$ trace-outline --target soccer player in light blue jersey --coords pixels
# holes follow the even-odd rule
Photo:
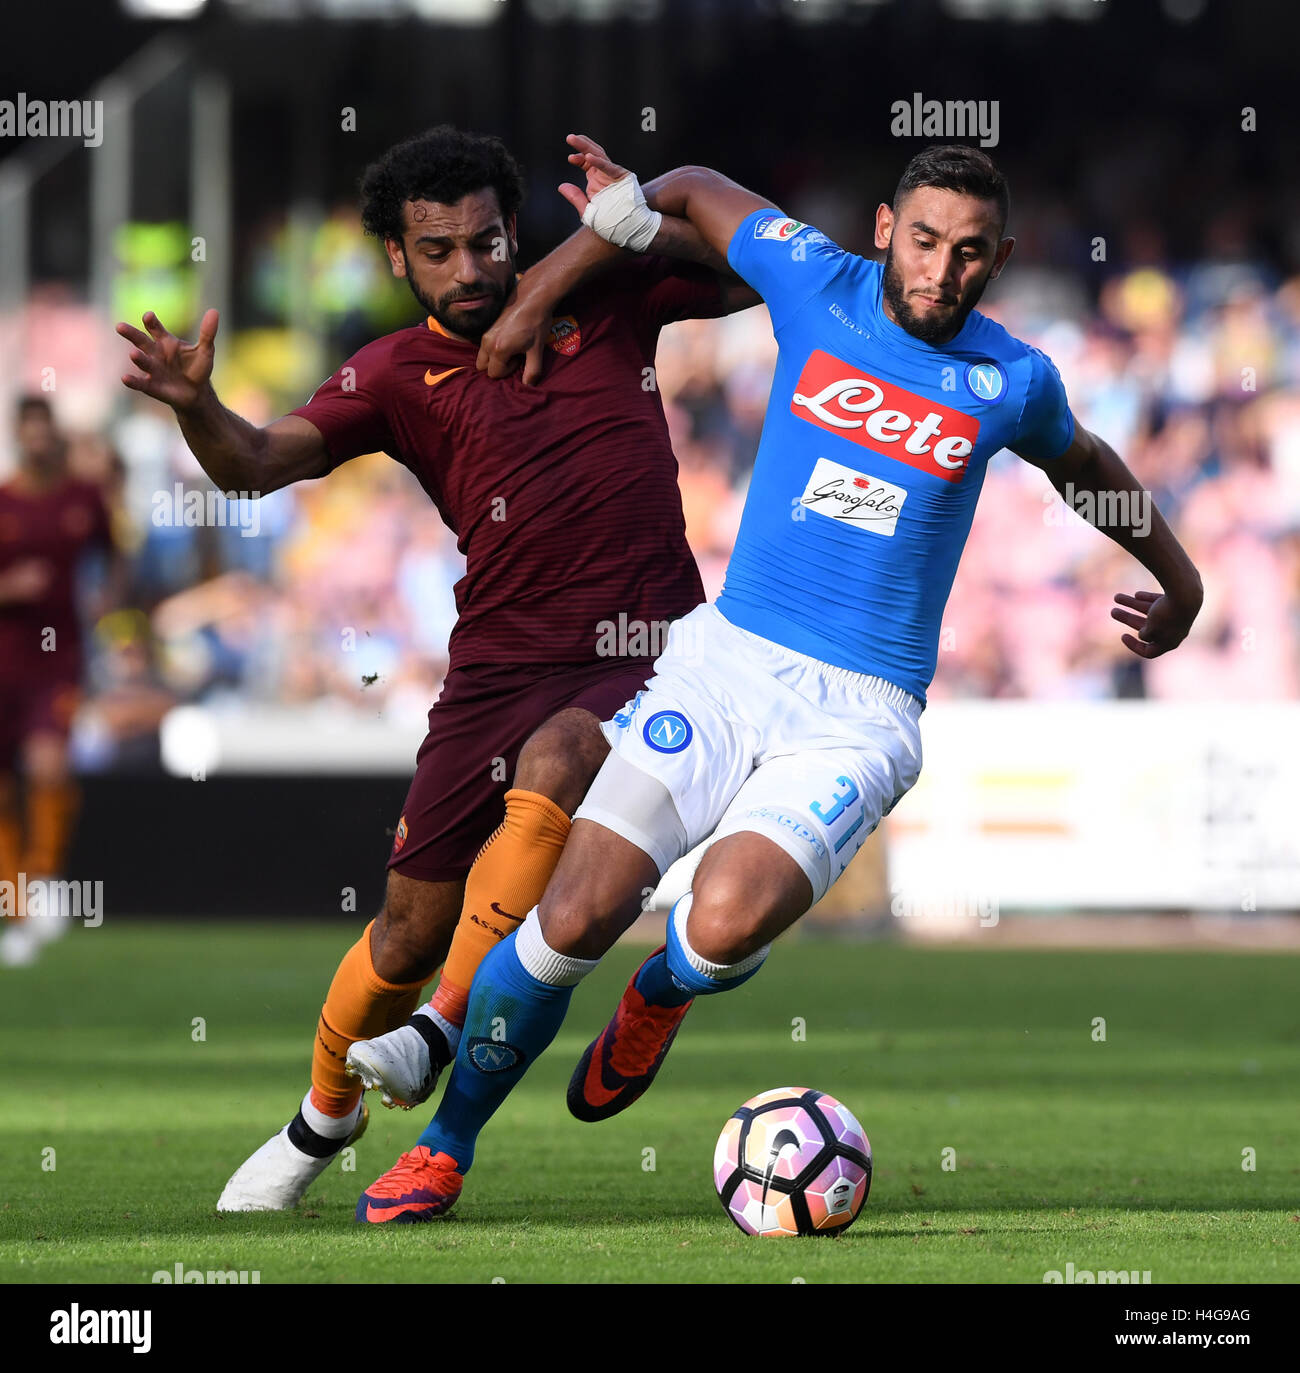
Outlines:
[[[649,204],[635,179],[590,140],[574,134],[570,161],[586,173],[587,189],[561,188],[597,236],[633,252],[659,249],[674,219],[686,219],[766,301],[780,350],[760,446],[724,593],[675,623],[648,687],[603,727],[612,750],[580,808],[559,864],[533,916],[485,958],[474,981],[455,1066],[438,1112],[416,1148],[360,1198],[358,1219],[428,1220],[454,1203],[483,1125],[558,1030],[575,987],[630,925],[669,864],[712,835],[712,843],[669,921],[667,945],[638,969],[610,1023],[585,1053],[569,1085],[569,1109],[582,1120],[600,1120],[627,1108],[651,1084],[694,997],[739,987],[759,970],[773,941],[828,891],[864,841],[917,780],[922,762],[919,719],[936,663],[940,623],[989,459],[1004,447],[1044,470],[1060,492],[1108,494],[1106,509],[1141,510],[1143,519],[1105,529],[1163,588],[1115,595],[1124,646],[1145,659],[1173,650],[1187,634],[1203,601],[1199,574],[1132,474],[1106,443],[1075,424],[1058,374],[1047,357],[974,310],[986,286],[1009,261],[1007,184],[984,152],[963,146],[930,147],[914,157],[874,226],[883,265],[859,257],[714,171],[687,167],[660,180]],[[492,345],[503,355],[526,351],[548,311],[544,300],[502,324]]]

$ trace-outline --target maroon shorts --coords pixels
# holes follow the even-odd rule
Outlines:
[[[653,672],[653,659],[609,659],[595,663],[538,667],[484,664],[452,669],[429,715],[429,731],[417,755],[416,769],[398,825],[388,866],[411,878],[432,882],[463,879],[482,846],[504,818],[504,794],[511,786],[519,752],[530,735],[545,721],[565,708],[581,708],[606,721],[642,689]]]
[[[0,682],[0,772],[10,772],[16,767],[23,742],[36,734],[53,734],[66,738],[81,698],[80,682],[63,680],[37,681],[26,682]]]

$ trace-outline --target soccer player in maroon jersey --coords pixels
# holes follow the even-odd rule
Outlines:
[[[683,264],[625,254],[583,229],[531,270],[528,280],[553,284],[605,265],[598,279],[562,300],[546,344],[531,350],[524,371],[496,381],[479,368],[480,343],[515,289],[515,216],[523,195],[518,169],[501,142],[441,127],[397,145],[368,170],[362,184],[363,225],[384,242],[394,275],[407,281],[428,319],[361,348],[295,412],[259,429],[223,408],[210,384],[218,316],[206,312],[195,345],[173,338],[153,314],[143,316],[147,332],[119,324],[137,368],[123,383],[172,406],[189,446],[218,488],[261,494],[327,473],[354,456],[382,450],[412,470],[457,538],[468,567],[456,590],[459,619],[450,641],[448,671],[396,830],[383,909],[339,966],[318,1022],[311,1086],[295,1118],[237,1169],[218,1202],[218,1210],[290,1208],[365,1122],[360,1083],[346,1071],[348,1048],[412,1020],[433,1071],[451,1059],[476,963],[539,899],[568,833],[570,817],[608,750],[598,724],[643,686],[658,650],[647,643],[642,657],[606,656],[609,625],[663,626],[704,599],[687,543],[673,456],[653,370],[658,331],[672,320],[723,314],[757,300],[688,226]],[[449,952],[435,1002],[412,1018],[419,992]]]
[[[17,907],[20,892],[59,877],[78,803],[78,792],[69,770],[67,737],[80,698],[84,664],[76,592],[76,575],[84,555],[97,548],[112,554],[109,514],[97,487],[67,475],[64,446],[48,400],[35,394],[19,400],[17,414],[18,471],[0,487],[0,883],[3,932],[0,936],[0,964],[17,967],[34,961],[41,939],[54,937],[66,927],[56,911],[29,922]]]

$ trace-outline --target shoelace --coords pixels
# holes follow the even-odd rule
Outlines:
[[[629,1012],[616,1030],[609,1062],[623,1077],[638,1077],[648,1071],[662,1048],[667,1035],[680,1018],[684,1008],[647,1005],[640,1012]]]
[[[371,1188],[371,1194],[400,1196],[411,1190],[413,1185],[425,1184],[435,1156],[428,1153],[426,1149],[421,1148],[404,1153],[390,1171]]]

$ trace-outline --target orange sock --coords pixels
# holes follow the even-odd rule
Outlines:
[[[492,948],[514,930],[540,900],[556,866],[571,826],[570,818],[549,797],[514,788],[505,794],[506,814],[503,823],[486,842],[468,875],[462,912],[432,1005],[439,1013],[458,1026],[464,1025],[471,982],[481,961]]]
[[[72,828],[80,804],[80,790],[72,781],[48,782],[29,781],[26,788],[27,840],[21,866],[29,878],[46,878],[60,874]]]
[[[406,1022],[415,1008],[426,980],[408,984],[389,984],[374,969],[370,949],[371,921],[356,944],[344,956],[333,979],[319,1019],[313,1056],[311,1102],[325,1114],[337,1117],[349,1115],[363,1092],[360,1082],[345,1073],[346,1050],[357,1040],[378,1036]]]

